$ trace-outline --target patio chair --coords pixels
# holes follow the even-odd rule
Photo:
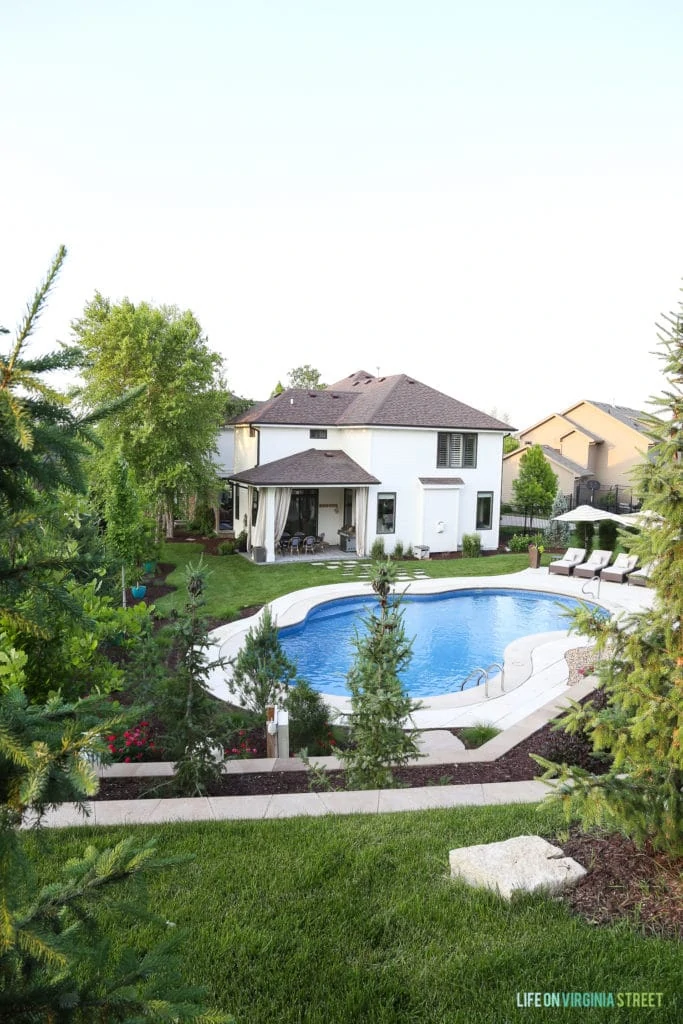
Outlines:
[[[304,538],[303,545],[303,554],[313,554],[314,552],[315,540],[314,536],[309,535]]]
[[[644,586],[648,586],[654,566],[654,562],[650,562],[630,573],[627,581],[629,585]]]
[[[606,550],[594,550],[591,554],[586,562],[576,567],[574,571],[574,577],[591,579],[600,575],[602,569],[607,567],[612,556],[612,551]]]
[[[585,559],[586,553],[586,548],[569,548],[561,558],[549,564],[549,572],[552,574],[571,575],[577,565],[581,563]]]
[[[324,532],[315,537],[314,550],[318,552],[324,553],[325,547],[325,534]]]
[[[601,580],[610,582],[614,582],[623,584],[629,574],[635,569],[637,562],[637,556],[621,553],[617,555],[614,563],[601,571],[600,576]]]
[[[281,554],[285,554],[289,551],[290,543],[291,538],[289,534],[283,533],[280,538],[278,543],[278,547]]]
[[[301,539],[297,534],[290,539],[289,546],[290,553],[300,555],[301,551]]]

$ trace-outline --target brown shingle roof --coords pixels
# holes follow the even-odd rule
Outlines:
[[[376,484],[382,482],[366,471],[342,450],[330,450],[310,449],[253,468],[231,476],[230,479],[236,482],[260,486],[301,486],[305,485],[326,486],[354,486]]]
[[[492,430],[510,432],[513,428],[489,415],[464,404],[404,374],[377,378],[360,371],[322,391],[288,390],[254,407],[236,419],[235,423],[308,425],[425,427],[440,429]]]

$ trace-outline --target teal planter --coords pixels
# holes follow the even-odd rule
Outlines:
[[[146,586],[144,585],[131,586],[131,593],[134,599],[138,600],[144,597],[146,593]]]

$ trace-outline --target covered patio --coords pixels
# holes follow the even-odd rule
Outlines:
[[[269,562],[306,559],[311,561],[334,557],[358,558],[366,555],[369,486],[381,482],[341,450],[311,449],[256,467],[230,477],[232,482],[248,489],[247,548],[255,560]],[[325,538],[321,549],[307,554],[284,554],[279,551],[279,542],[284,532]],[[346,537],[339,537],[343,527]]]

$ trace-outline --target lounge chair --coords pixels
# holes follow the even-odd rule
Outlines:
[[[630,573],[628,577],[628,585],[648,586],[655,563],[650,562]]]
[[[617,555],[614,563],[601,571],[600,576],[601,580],[610,582],[623,583],[628,575],[635,569],[637,562],[637,556],[621,553]]]
[[[577,565],[585,560],[586,552],[585,548],[569,548],[561,558],[549,564],[549,572],[564,575],[571,575]]]
[[[589,557],[587,561],[576,568],[574,572],[574,577],[586,578],[591,579],[600,575],[601,571],[607,567],[612,556],[612,551],[606,550],[594,550]]]

